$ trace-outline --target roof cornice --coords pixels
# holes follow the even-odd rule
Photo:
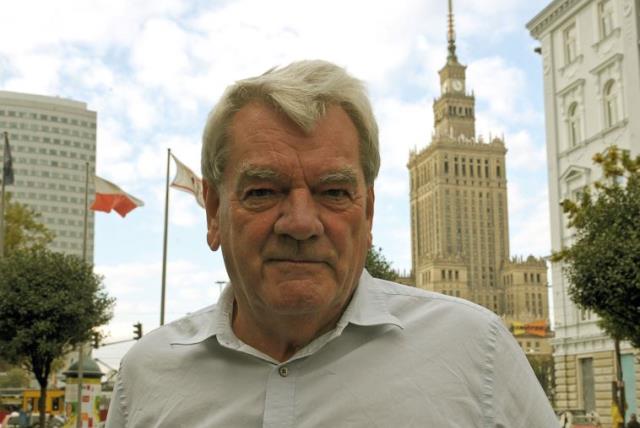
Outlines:
[[[526,28],[529,30],[532,37],[538,40],[542,34],[551,26],[567,14],[566,13],[576,5],[585,1],[586,0],[555,0],[546,7],[531,20],[526,24]]]

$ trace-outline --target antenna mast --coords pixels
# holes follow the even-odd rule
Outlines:
[[[454,17],[453,11],[452,0],[448,0],[448,53],[449,51],[448,59],[451,60],[457,61],[455,40]]]

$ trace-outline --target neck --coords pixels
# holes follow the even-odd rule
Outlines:
[[[238,302],[236,297],[233,304],[232,328],[236,336],[245,343],[262,352],[280,362],[287,361],[298,351],[318,337],[334,328],[342,314],[342,308],[329,314],[317,315],[289,315],[257,314]]]

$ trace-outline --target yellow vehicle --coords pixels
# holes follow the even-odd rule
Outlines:
[[[59,415],[64,412],[64,397],[65,393],[64,389],[52,389],[47,390],[45,408],[45,412],[48,414]],[[40,389],[26,389],[23,391],[22,402],[22,409],[32,409],[33,412],[38,412],[38,401],[40,397]]]

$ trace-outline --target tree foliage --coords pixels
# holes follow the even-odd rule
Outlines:
[[[636,347],[640,347],[640,156],[633,158],[627,152],[612,146],[605,153],[594,155],[594,162],[602,168],[604,178],[594,184],[593,188],[583,191],[577,201],[564,200],[561,205],[569,220],[569,226],[575,230],[575,240],[571,246],[553,254],[552,260],[565,262],[564,268],[569,284],[569,296],[581,308],[591,310],[600,317],[602,328],[616,340],[629,340]]]
[[[74,345],[89,340],[93,328],[104,324],[110,320],[113,301],[103,289],[101,277],[93,273],[92,266],[75,256],[52,252],[44,248],[12,251],[0,260],[0,357],[12,363],[20,365],[32,372],[42,388],[39,408],[44,419],[44,403],[48,381],[54,361],[71,350]]]
[[[365,266],[367,270],[373,277],[393,281],[397,279],[398,275],[391,267],[391,263],[386,259],[382,253],[382,247],[375,248],[373,245],[368,251]]]
[[[40,221],[41,214],[23,204],[13,201],[9,192],[5,198],[5,254],[24,249],[31,248],[44,248],[53,240],[54,234],[43,225]]]
[[[547,397],[552,404],[554,402],[555,386],[555,382],[554,363],[552,355],[534,354],[527,354],[527,358],[535,374]]]
[[[25,388],[29,386],[29,377],[27,373],[23,368],[14,366],[5,372],[0,376],[0,388]]]

